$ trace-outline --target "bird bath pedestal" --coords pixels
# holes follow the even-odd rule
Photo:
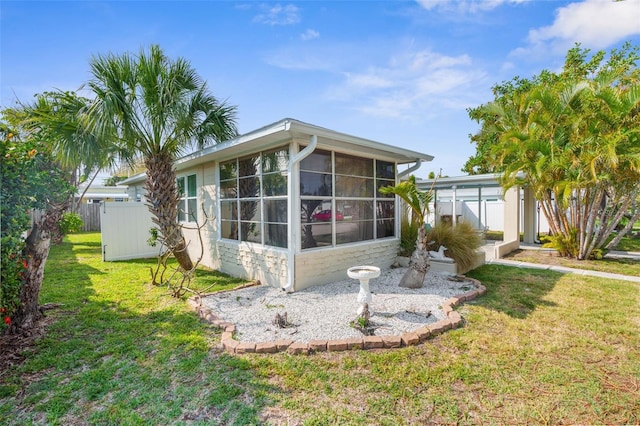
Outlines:
[[[350,278],[359,280],[360,284],[360,290],[357,299],[360,306],[357,311],[358,316],[363,314],[366,305],[367,306],[371,315],[373,313],[370,307],[372,299],[371,293],[369,287],[369,280],[380,276],[380,268],[373,266],[356,266],[348,269],[347,273]]]

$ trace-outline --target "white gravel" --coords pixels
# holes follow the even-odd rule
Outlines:
[[[267,342],[282,339],[305,342],[316,339],[322,340],[341,339],[364,336],[361,332],[351,327],[350,323],[357,318],[359,284],[357,280],[348,278],[344,280],[288,294],[280,289],[264,285],[215,294],[203,298],[202,302],[219,317],[236,325],[236,339],[245,342]],[[469,281],[457,281],[445,275],[428,271],[422,289],[405,289],[398,285],[407,268],[382,270],[380,277],[370,280],[370,287],[373,297],[370,308],[373,312],[370,319],[375,335],[399,335],[445,318],[441,305],[444,300],[467,291],[476,287]],[[281,328],[273,324],[276,314],[286,314],[291,327]]]

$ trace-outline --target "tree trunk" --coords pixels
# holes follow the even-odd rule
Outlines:
[[[636,221],[640,220],[640,210],[633,216],[632,216],[627,224],[616,236],[616,237],[607,244],[606,249],[609,250],[614,249],[625,235],[631,230]]]
[[[158,227],[164,243],[173,253],[181,268],[187,272],[194,268],[188,252],[186,242],[182,233],[182,228],[178,222],[178,205],[181,198],[177,188],[175,172],[173,168],[173,160],[170,155],[162,153],[146,159],[145,164],[147,169],[146,194],[147,204],[154,217],[153,221]]]
[[[21,333],[32,329],[43,315],[39,309],[38,300],[44,276],[44,270],[51,246],[51,234],[57,230],[57,224],[64,210],[64,206],[50,206],[38,223],[34,223],[30,233],[25,242],[24,254],[27,260],[27,268],[24,274],[24,281],[20,289],[20,305],[12,316],[12,322],[11,333]]]
[[[418,234],[418,238],[416,248],[411,257],[409,267],[399,284],[400,287],[409,288],[422,288],[426,274],[430,266],[429,261],[429,255],[426,249],[426,231],[423,224],[421,224]]]

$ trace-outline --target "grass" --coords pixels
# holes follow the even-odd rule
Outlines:
[[[635,276],[640,276],[640,261],[632,259],[621,258],[621,259],[606,258],[599,260],[578,260],[560,257],[554,252],[538,250],[518,250],[511,253],[505,257],[507,259],[533,263],[550,264],[567,267],[581,269]]]
[[[311,356],[269,355],[228,356],[218,351],[220,331],[200,323],[184,302],[166,297],[164,290],[147,284],[149,262],[101,263],[97,234],[79,234],[54,250],[47,267],[41,302],[65,303],[61,308],[49,312],[48,332],[31,350],[23,364],[0,378],[0,424],[299,424],[310,425],[343,424],[359,425],[436,424],[640,424],[640,284],[492,265],[483,266],[468,274],[484,282],[488,293],[475,301],[458,307],[466,326],[446,333],[419,346],[391,350],[320,353]],[[224,279],[208,272],[199,278],[207,281]],[[234,281],[221,286],[234,287]]]
[[[63,304],[60,308],[48,312],[51,323],[46,333],[29,352],[24,363],[0,379],[0,424],[73,424],[77,422],[95,424],[172,424],[176,422],[191,420],[205,424],[211,417],[225,423],[246,424],[254,421],[264,398],[264,386],[245,360],[217,353],[216,347],[220,332],[201,323],[182,301],[166,296],[166,289],[151,286],[149,268],[155,266],[155,261],[101,262],[99,234],[79,234],[52,250],[46,269],[41,301]],[[207,286],[213,282],[220,282],[214,289],[230,288],[240,282],[213,272],[199,271],[196,286]]]

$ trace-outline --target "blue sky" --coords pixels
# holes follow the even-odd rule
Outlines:
[[[491,86],[516,76],[529,77],[545,69],[558,70],[568,49],[578,42],[593,51],[621,46],[626,40],[640,46],[640,0],[529,1],[521,0],[322,1],[136,1],[1,1],[0,6],[1,47],[0,107],[31,101],[33,95],[51,89],[75,90],[90,78],[88,62],[96,54],[135,52],[151,44],[159,44],[168,56],[188,58],[216,96],[238,107],[238,129],[243,133],[288,117],[354,135],[434,155],[435,159],[417,172],[418,177],[426,177],[430,170],[454,177],[475,150],[468,137],[479,126],[468,118],[466,109],[492,100]]]

